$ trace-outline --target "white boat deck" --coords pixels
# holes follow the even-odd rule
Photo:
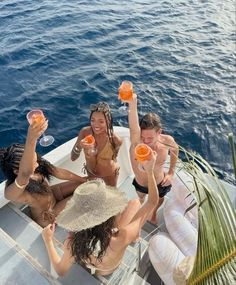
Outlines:
[[[163,284],[151,265],[146,250],[149,242],[143,238],[157,228],[149,223],[145,224],[141,233],[140,243],[136,243],[129,246],[121,264],[117,270],[109,276],[100,278],[92,276],[87,270],[78,265],[74,265],[65,277],[61,278],[55,273],[50,264],[48,257],[41,235],[42,228],[33,221],[27,214],[27,206],[21,211],[21,206],[10,203],[3,197],[5,184],[1,182],[0,187],[0,281],[0,285],[22,285],[33,284],[38,285],[51,284],[74,285],[95,285],[99,284],[116,285],[158,285]],[[126,194],[129,200],[138,197],[132,184],[133,174],[129,159],[129,134],[128,129],[116,126],[115,131],[123,138],[123,143],[119,153],[118,160],[120,167],[120,173],[118,183],[118,188]],[[83,170],[84,157],[82,154],[79,159],[73,162],[70,159],[70,152],[75,142],[76,137],[46,155],[45,158],[55,165],[68,169],[81,175],[84,175]],[[59,255],[61,252],[61,246],[67,234],[63,229],[56,227],[55,242]],[[166,231],[162,211],[165,201],[162,206],[158,211],[158,222],[160,226],[157,230]],[[236,195],[235,186],[227,185],[228,193],[236,208]],[[185,177],[180,168],[177,168],[177,176]],[[140,251],[142,259],[139,265],[137,257]],[[170,199],[172,194],[170,192],[164,200]],[[59,182],[55,178],[52,182],[52,184]]]

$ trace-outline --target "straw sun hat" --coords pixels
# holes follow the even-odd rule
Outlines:
[[[71,199],[67,202],[66,206],[62,212],[57,216],[56,221],[57,224],[67,230],[76,232],[90,228],[91,228],[104,222],[110,218],[110,217],[114,216],[123,211],[127,204],[127,200],[124,193],[123,193],[114,187],[107,186],[101,179],[99,180],[92,180],[88,182],[84,183],[77,187]]]

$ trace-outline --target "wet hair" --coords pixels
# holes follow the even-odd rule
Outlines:
[[[102,112],[105,118],[107,128],[107,132],[109,140],[112,146],[114,155],[113,154],[113,159],[117,157],[118,152],[116,148],[116,144],[115,144],[113,136],[114,132],[113,127],[113,120],[111,112],[108,104],[104,102],[99,102],[96,104],[91,104],[90,107],[90,112],[91,110],[90,117],[90,122],[91,120],[92,114],[95,112]]]
[[[5,177],[6,181],[6,186],[8,186],[13,183],[15,179],[17,176],[14,172],[15,170],[19,170],[19,168],[20,162],[24,152],[24,145],[22,144],[15,143],[6,148],[1,148],[0,151],[0,163],[1,169]],[[52,172],[54,166],[47,161],[41,158],[41,156],[37,155],[37,161],[39,165],[35,170],[35,173],[39,173],[40,174],[45,178],[50,179]],[[48,189],[44,189],[43,185],[41,191],[35,186],[33,185],[35,184],[31,178],[29,183],[25,189],[29,192],[35,192],[40,193],[40,192],[44,193],[45,191],[48,192]],[[31,190],[31,186],[32,184],[32,188]]]
[[[71,251],[72,255],[77,263],[84,265],[87,263],[91,263],[91,255],[95,256],[100,263],[103,257],[104,256],[109,245],[113,233],[113,229],[115,226],[115,215],[106,221],[101,224],[89,229],[83,230],[79,232],[75,232],[71,233],[70,242]]]
[[[142,130],[151,130],[153,129],[157,131],[161,129],[162,127],[161,123],[160,118],[157,114],[150,112],[146,114],[141,118],[141,119],[139,123],[141,131]]]

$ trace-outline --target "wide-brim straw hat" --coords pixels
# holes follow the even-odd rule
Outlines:
[[[66,230],[76,232],[90,228],[100,224],[106,221],[111,217],[116,215],[124,210],[128,202],[125,194],[114,187],[108,186],[101,180],[92,180],[88,182],[84,183],[77,187],[71,199],[67,203],[63,211],[57,216],[56,221],[57,224]]]

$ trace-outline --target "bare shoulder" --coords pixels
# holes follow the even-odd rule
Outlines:
[[[166,145],[170,147],[177,147],[177,145],[173,137],[169,135],[166,135],[162,134],[161,137],[162,143],[164,143]]]
[[[78,139],[80,140],[86,136],[91,134],[91,127],[90,126],[86,126],[84,127],[79,131],[78,135]]]

